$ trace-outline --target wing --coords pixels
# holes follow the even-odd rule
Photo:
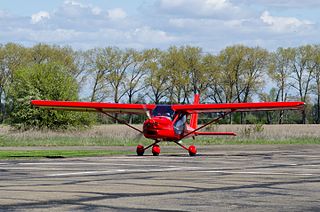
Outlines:
[[[177,111],[178,112],[197,113],[214,112],[241,112],[258,111],[281,110],[303,110],[305,102],[260,102],[258,103],[236,103],[214,104],[194,104],[176,105],[172,105],[173,110]]]
[[[109,103],[87,102],[60,101],[38,100],[33,100],[32,99],[31,104],[37,107],[43,107],[48,109],[59,110],[79,111],[94,112],[99,112],[101,111],[111,113],[132,113],[145,114],[146,110],[150,111],[154,109],[156,105],[150,104],[131,104]]]

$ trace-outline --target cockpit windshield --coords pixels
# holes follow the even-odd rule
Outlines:
[[[157,105],[155,109],[152,112],[152,116],[165,116],[171,118],[169,119],[173,119],[174,114],[174,110],[172,109],[170,105]]]

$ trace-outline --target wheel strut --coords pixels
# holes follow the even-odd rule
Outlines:
[[[158,140],[155,140],[155,142],[144,148],[144,146],[142,145],[138,145],[136,149],[136,152],[138,156],[143,156],[144,152],[151,147],[152,147],[152,152],[154,156],[158,156],[160,153],[160,146],[157,144],[161,141]]]
[[[145,151],[151,147],[152,147],[152,153],[154,156],[158,156],[159,155],[161,150],[159,145],[157,143],[161,142],[159,141],[155,141],[154,143],[150,145],[145,148],[141,145],[138,145],[136,149],[136,152],[138,156],[143,156]],[[189,148],[181,144],[177,141],[173,142],[175,143],[184,149],[187,150],[190,156],[195,156],[197,154],[197,150],[195,146],[193,145],[189,146]]]
[[[188,148],[177,141],[174,141],[174,143],[175,143],[179,146],[188,151],[190,156],[195,156],[197,152],[197,150],[195,146],[193,145],[189,146],[189,148]]]

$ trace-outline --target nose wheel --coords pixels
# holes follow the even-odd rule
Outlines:
[[[152,146],[152,152],[153,156],[159,156],[159,155],[161,151],[160,146],[156,144],[155,144],[153,145]],[[147,148],[143,148],[145,147],[141,145],[138,145],[136,149],[136,152],[138,156],[143,156],[146,149]]]
[[[154,140],[156,141],[152,144],[146,147],[145,147],[142,145],[138,145],[136,149],[136,152],[138,156],[143,156],[144,152],[151,147],[152,147],[152,152],[154,156],[158,156],[160,153],[160,146],[157,144],[161,141],[157,140]]]
[[[152,150],[153,156],[159,156],[160,152],[160,146],[156,144],[154,146],[153,144]]]

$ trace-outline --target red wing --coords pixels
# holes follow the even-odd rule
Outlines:
[[[110,113],[146,113],[146,109],[150,111],[154,109],[156,105],[148,104],[131,104],[109,103],[87,102],[81,102],[63,101],[59,101],[37,100],[33,100],[32,99],[31,104],[37,107],[42,107],[50,109],[59,110],[79,111],[96,112],[102,111]]]
[[[304,102],[260,102],[258,103],[236,103],[214,104],[194,104],[176,105],[172,105],[173,110],[178,111],[190,113],[194,113],[217,112],[240,112],[257,111],[280,110],[302,110],[304,107]]]

